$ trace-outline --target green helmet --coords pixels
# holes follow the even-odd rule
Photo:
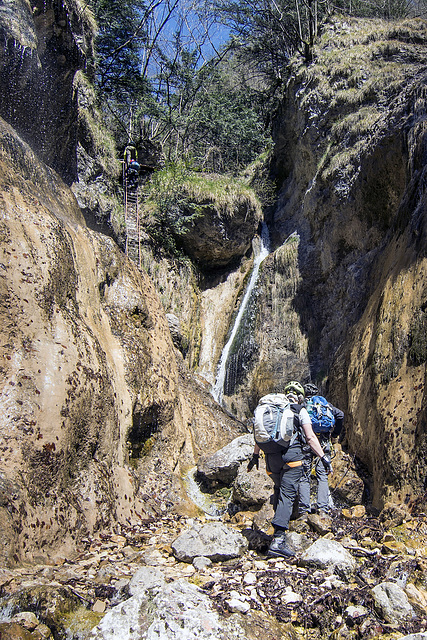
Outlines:
[[[303,386],[298,382],[296,381],[291,381],[285,385],[284,391],[285,395],[286,395],[293,392],[304,397],[305,395]]]

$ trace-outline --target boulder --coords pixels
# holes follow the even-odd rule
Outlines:
[[[185,231],[179,238],[187,254],[203,268],[209,268],[209,270],[226,266],[240,258],[251,248],[252,239],[256,234],[261,218],[261,212],[259,204],[243,192],[230,197],[227,213],[223,211],[213,202],[203,202],[201,208],[202,214],[194,220],[190,211],[182,216],[182,223]],[[186,224],[186,217],[190,219]]]
[[[248,612],[250,608],[249,602],[236,597],[230,600],[229,608],[232,614],[227,617],[220,615],[213,605],[212,601],[200,588],[183,579],[165,585],[156,593],[148,593],[134,596],[110,610],[90,634],[90,640],[130,640],[138,638],[160,638],[164,640],[212,640],[218,638],[227,638],[227,640],[258,640],[262,631],[262,637],[271,640],[279,636],[285,640],[290,640],[296,636],[291,629],[287,632],[284,625],[279,632],[277,621],[258,616],[256,611]]]
[[[244,508],[251,507],[260,507],[269,500],[273,492],[274,487],[272,481],[265,471],[265,462],[264,458],[260,458],[259,465],[259,471],[255,468],[248,472],[246,464],[241,464],[238,470],[237,476],[233,484],[232,501],[239,504]]]
[[[324,538],[318,538],[302,555],[299,562],[303,566],[310,566],[318,568],[331,570],[338,575],[348,578],[356,569],[356,561],[352,555],[338,542]]]
[[[219,522],[214,522],[204,525],[196,524],[190,529],[181,534],[172,544],[172,550],[175,557],[180,561],[189,563],[193,562],[194,558],[201,556],[208,558],[213,562],[222,561],[241,556],[248,550],[248,541],[243,535]]]
[[[220,481],[225,484],[232,483],[237,476],[239,469],[241,463],[251,457],[254,447],[254,440],[252,434],[247,434],[236,438],[212,455],[202,458],[197,464],[198,474],[206,481]]]
[[[413,608],[409,602],[405,592],[398,584],[391,582],[383,582],[373,587],[372,592],[375,602],[375,607],[378,612],[387,622],[392,623],[407,621],[416,616]]]

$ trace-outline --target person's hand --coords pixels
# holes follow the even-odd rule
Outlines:
[[[256,466],[257,470],[259,469],[259,454],[255,454],[255,452],[252,456],[252,457],[248,464],[247,469],[248,472],[251,471],[254,466]]]
[[[328,475],[332,473],[333,470],[332,467],[330,455],[326,454],[321,457],[321,460],[323,464]]]

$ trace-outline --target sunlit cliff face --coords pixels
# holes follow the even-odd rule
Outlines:
[[[4,488],[0,518],[9,534],[4,540],[3,555],[8,561],[33,552],[36,547],[70,550],[81,536],[111,523],[135,519],[145,510],[136,493],[139,486],[133,473],[125,466],[128,460],[127,440],[134,420],[135,405],[143,411],[154,405],[162,408],[155,427],[160,429],[174,420],[177,390],[177,370],[166,320],[157,297],[150,283],[123,255],[110,239],[88,231],[71,192],[54,172],[45,168],[27,146],[2,121],[0,173],[1,211],[1,352],[2,370],[0,412],[0,469]],[[176,440],[180,442],[179,430],[180,420],[176,415]]]

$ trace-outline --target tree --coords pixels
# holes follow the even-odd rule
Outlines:
[[[119,0],[91,0],[98,26],[98,32],[96,40],[96,70],[97,84],[102,94],[116,101],[126,102],[133,97],[136,92],[143,90],[143,84],[140,72],[141,50],[145,46],[146,34],[144,22],[147,11],[144,0],[136,0],[130,3]]]
[[[136,0],[124,3],[119,0],[92,0],[99,27],[97,46],[97,83],[100,101],[110,127],[120,148],[130,139],[155,141],[160,143],[169,161],[191,158],[197,167],[221,168],[234,171],[251,160],[264,148],[267,139],[262,119],[260,94],[239,76],[237,69],[238,56],[228,54],[234,43],[220,48],[218,38],[214,39],[215,17],[206,12],[200,13],[200,3],[195,7],[192,0]]]
[[[241,56],[252,63],[266,78],[271,92],[282,83],[286,76],[286,67],[291,56],[300,51],[307,63],[311,63],[313,46],[323,21],[334,12],[338,12],[355,16],[395,19],[425,13],[426,0],[418,0],[418,4],[411,0],[231,0],[212,0],[211,10],[219,15],[230,30]]]
[[[310,49],[317,31],[318,19],[318,0],[235,0],[231,2],[227,0],[213,0],[213,11],[217,11],[222,17],[223,21],[230,26],[236,45],[250,53],[254,62],[267,76],[271,83],[273,76],[283,78],[284,69],[290,58],[296,51],[300,51],[309,61]]]

